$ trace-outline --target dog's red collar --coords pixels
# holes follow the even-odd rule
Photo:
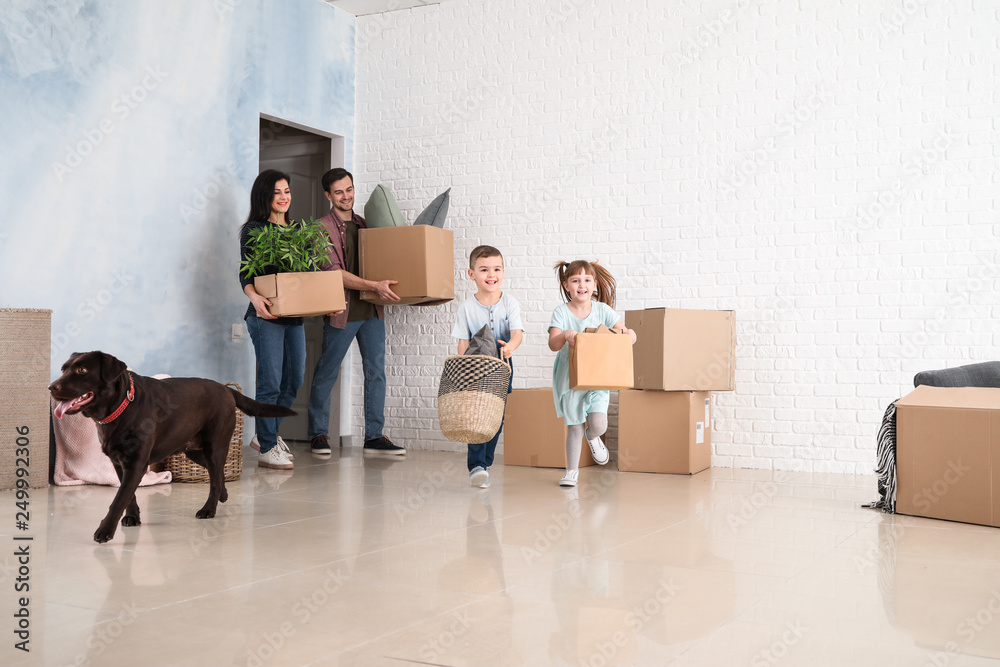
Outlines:
[[[97,424],[105,425],[112,422],[120,416],[128,406],[135,396],[133,376],[129,374],[130,387],[125,399],[119,407],[109,416],[103,420],[99,420]]]

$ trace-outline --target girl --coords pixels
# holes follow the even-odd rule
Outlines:
[[[564,299],[568,302],[557,307],[553,313],[549,329],[549,349],[558,352],[553,371],[553,392],[557,416],[562,417],[568,428],[566,444],[566,472],[559,482],[560,486],[572,487],[577,485],[579,463],[582,447],[582,437],[586,436],[595,462],[603,466],[609,459],[609,452],[600,437],[607,429],[607,412],[611,392],[605,390],[569,390],[568,347],[574,345],[577,333],[603,324],[619,332],[629,332],[634,343],[636,339],[634,331],[627,329],[614,310],[616,284],[614,279],[607,270],[595,262],[577,260],[569,263],[561,261],[555,265]]]
[[[256,357],[256,401],[290,407],[304,378],[305,364],[305,337],[302,317],[275,317],[266,310],[272,303],[255,291],[253,279],[240,274],[240,280],[250,304],[244,318],[253,343]],[[256,179],[251,190],[249,215],[241,228],[241,260],[250,254],[249,235],[252,230],[269,225],[287,225],[291,196],[288,175],[276,170],[264,170]],[[286,444],[277,434],[281,418],[259,418],[255,419],[256,435],[254,439],[259,447],[258,467],[278,469],[289,469],[293,468],[292,457]],[[277,273],[276,267],[268,267],[263,273]]]

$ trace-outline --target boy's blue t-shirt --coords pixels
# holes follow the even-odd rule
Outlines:
[[[510,342],[512,330],[523,330],[520,306],[516,299],[503,292],[500,301],[492,306],[485,306],[478,301],[474,295],[468,298],[459,306],[456,322],[452,332],[453,337],[464,340],[470,340],[484,325],[489,325],[496,341]]]

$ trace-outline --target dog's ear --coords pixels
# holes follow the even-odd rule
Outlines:
[[[95,352],[99,363],[99,367],[103,382],[110,383],[125,372],[128,369],[125,363],[113,356],[102,352]]]

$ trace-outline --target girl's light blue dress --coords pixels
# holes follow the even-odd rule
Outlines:
[[[564,419],[564,423],[568,426],[585,423],[588,413],[607,413],[610,399],[610,392],[606,390],[569,390],[568,357],[569,345],[565,345],[557,354],[553,370],[553,394],[557,416]],[[604,324],[610,328],[615,326],[621,319],[613,309],[603,302],[593,301],[591,311],[587,318],[581,319],[573,315],[566,304],[559,305],[553,313],[549,328],[557,328],[563,330],[572,329],[578,332]]]

